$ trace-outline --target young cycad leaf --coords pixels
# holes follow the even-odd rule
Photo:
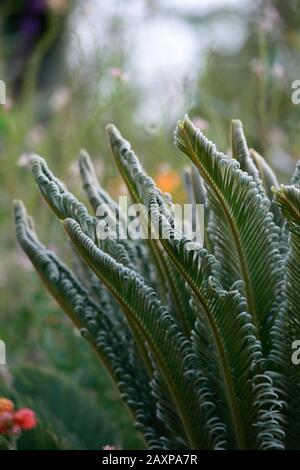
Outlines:
[[[272,323],[272,313],[274,302],[278,292],[280,280],[281,257],[279,251],[279,230],[272,221],[272,216],[268,210],[270,204],[268,200],[260,195],[256,184],[250,176],[240,170],[238,162],[217,151],[215,146],[199,131],[193,125],[187,116],[183,121],[179,121],[175,135],[175,143],[195,164],[214,197],[215,204],[224,215],[228,228],[223,237],[223,245],[227,243],[235,249],[240,275],[236,280],[243,279],[245,286],[245,293],[249,310],[251,314],[264,350],[268,351],[270,346],[268,343],[269,333]],[[231,271],[236,274],[237,267],[234,263]],[[218,232],[219,237],[222,237],[222,233]],[[221,261],[224,262],[224,256]]]
[[[280,245],[281,251],[283,256],[286,257],[290,247],[289,246],[289,231],[287,227],[287,222],[285,218],[282,224],[281,241]],[[300,189],[300,161],[298,161],[291,179],[290,185]],[[279,185],[279,182],[273,184],[273,185],[276,189]],[[277,206],[278,210],[280,211],[279,207]]]
[[[37,155],[33,155],[32,158],[32,169],[33,175],[38,186],[47,203],[61,221],[62,220],[67,217],[74,217],[81,225],[87,234],[95,240],[97,239],[95,219],[90,216],[85,206],[75,198],[75,196],[69,192],[67,190],[61,181],[56,178],[49,169],[45,161]]]
[[[90,216],[85,206],[75,198],[55,176],[49,170],[45,161],[37,155],[32,158],[33,173],[37,183],[42,193],[49,205],[61,220],[72,216],[81,226],[84,232],[102,248],[107,251],[120,263],[134,269],[129,256],[124,245],[113,239],[109,238],[102,240],[97,238],[97,221],[94,217]],[[136,342],[149,372],[151,379],[152,373],[152,368],[144,342],[139,333],[135,329],[135,325],[129,324],[134,334]]]
[[[277,204],[281,209],[283,215],[287,221],[289,230],[294,233],[300,234],[300,196],[300,189],[295,186],[286,186],[282,185],[278,188],[273,188],[273,190]]]
[[[250,177],[251,175],[257,186],[260,193],[263,197],[266,195],[260,177],[258,170],[252,159],[251,159],[249,150],[241,121],[239,120],[231,120],[231,141],[232,157],[237,160],[240,164],[241,170],[247,173]]]
[[[134,323],[145,339],[151,352],[163,380],[167,387],[174,406],[178,414],[176,430],[185,445],[195,449],[218,447],[223,440],[223,435],[217,435],[217,439],[214,443],[213,429],[210,428],[208,418],[214,409],[213,403],[209,402],[206,381],[204,377],[199,378],[200,371],[196,372],[192,352],[188,342],[181,333],[168,312],[160,303],[155,292],[144,284],[143,280],[134,272],[115,262],[111,257],[100,250],[82,231],[79,225],[71,219],[66,219],[64,223],[66,230],[79,253],[84,260],[111,291],[123,307],[124,313]]]
[[[300,189],[300,160],[299,160],[296,165],[295,170],[291,179],[291,185],[293,185]],[[279,185],[275,185],[273,186],[277,186]]]
[[[202,313],[201,320],[206,322],[206,329],[210,332],[207,341],[212,337],[213,343],[208,345],[217,360],[214,364],[214,375],[209,376],[211,381],[214,385],[214,389],[219,391],[225,405],[224,412],[226,416],[225,422],[230,423],[231,446],[239,448],[268,448],[269,446],[282,447],[282,432],[278,424],[274,427],[277,412],[281,405],[273,388],[271,379],[262,375],[256,376],[254,372],[257,364],[262,358],[261,346],[256,337],[256,331],[250,315],[245,311],[246,305],[245,300],[235,288],[228,292],[224,290],[210,274],[210,264],[216,264],[214,257],[175,231],[165,216],[160,212],[159,195],[153,190],[145,189],[151,219],[161,235],[161,241],[166,251],[183,277],[189,285],[199,306]],[[199,346],[206,362],[212,357],[209,350],[202,348],[196,336],[194,343],[196,348]],[[257,435],[255,426],[261,427],[261,432]],[[257,381],[261,382],[259,388],[255,385]]]
[[[204,182],[198,171],[194,165],[190,166],[192,167],[186,169],[184,173],[184,179],[186,190],[188,194],[190,204],[192,204],[194,208],[195,214],[195,218],[199,213],[198,208],[202,207],[201,210],[204,210],[204,224],[208,224],[211,216],[208,203],[208,198],[207,191],[205,187]],[[213,251],[212,241],[207,230],[204,230],[204,234],[203,247],[207,249],[212,253]]]
[[[120,262],[133,268],[134,261],[136,261],[134,253],[130,246],[124,242],[107,237],[102,240],[98,235],[97,230],[97,224],[99,220],[89,214],[85,206],[71,193],[67,189],[59,179],[55,177],[48,167],[45,161],[40,157],[36,155],[32,157],[32,170],[36,181],[44,197],[49,205],[58,217],[62,220],[67,217],[72,217],[78,221],[87,235],[91,237],[100,244],[104,250],[109,250]],[[87,192],[94,205],[96,202],[107,204],[106,211],[110,206],[118,215],[118,222],[122,217],[118,212],[118,207],[106,192],[99,187],[95,187],[90,185]],[[82,152],[81,157],[81,165],[83,169],[83,161],[87,164],[82,171],[84,178],[88,178],[87,173],[89,170],[90,180],[96,184],[95,176],[91,162],[88,160],[88,156]]]
[[[134,203],[145,204],[144,195],[144,186],[154,188],[160,195],[166,213],[169,218],[173,218],[166,203],[171,203],[170,199],[166,202],[163,194],[156,187],[154,182],[144,171],[137,157],[131,148],[129,142],[125,140],[117,129],[112,125],[108,125],[107,131],[113,155],[119,170],[128,188]],[[189,293],[186,288],[184,283],[178,274],[172,263],[166,256],[158,240],[149,237],[148,240],[149,247],[163,282],[162,286],[164,291],[169,285],[171,296],[171,302],[174,309],[174,313],[184,333],[188,337],[194,324],[194,315],[189,306]],[[148,224],[146,220],[145,225],[148,231]]]
[[[90,216],[85,206],[75,198],[73,194],[67,191],[63,184],[51,173],[47,166],[45,161],[36,155],[33,159],[33,173],[42,193],[49,205],[54,211],[54,212],[61,220],[70,217],[77,221],[80,225],[85,234],[104,250],[111,254],[116,261],[129,268],[134,269],[125,247],[120,243],[112,238],[99,239],[97,232],[97,218]],[[134,324],[130,324],[130,317],[129,320],[130,327],[134,335],[136,342],[144,361],[149,374],[149,380],[153,372],[151,362],[148,356],[148,352],[143,340],[136,329]]]
[[[41,192],[49,205],[61,221],[70,216],[79,223],[86,234],[90,237],[106,251],[110,252],[118,261],[131,268],[134,269],[134,254],[128,245],[123,243],[119,240],[115,240],[114,237],[109,237],[110,233],[106,236],[102,238],[97,230],[97,225],[99,221],[96,217],[90,215],[84,204],[79,201],[73,194],[69,192],[60,180],[55,177],[49,169],[45,161],[41,157],[35,156],[32,159],[32,164],[33,174]],[[113,204],[112,200],[108,199],[108,204]]]
[[[274,216],[274,221],[277,226],[282,226],[282,218],[277,205],[273,201],[273,195],[271,189],[273,185],[277,186],[278,184],[277,179],[272,169],[261,155],[253,149],[249,149],[246,140],[243,130],[242,123],[238,120],[233,120],[231,126],[232,155],[240,164],[240,168],[251,176],[256,183],[259,191],[263,198],[267,197],[271,201],[270,210]]]
[[[207,222],[207,232],[210,242],[211,254],[212,252],[220,263],[218,278],[225,289],[230,290],[231,286],[238,280],[242,278],[239,259],[234,238],[226,220],[223,209],[215,197],[210,188],[208,190],[208,196],[209,218]]]
[[[282,296],[284,299],[274,329],[273,334],[275,339],[274,344],[274,350],[272,355],[273,361],[277,366],[281,375],[280,379],[283,384],[287,404],[285,425],[287,434],[286,444],[288,448],[296,449],[300,449],[299,439],[298,438],[300,431],[300,369],[298,364],[292,361],[293,349],[294,343],[299,349],[300,331],[300,292],[299,288],[300,284],[300,189],[295,186],[281,186],[278,188],[273,188],[275,198],[287,222],[287,226],[290,233],[290,248],[284,263],[285,272]]]
[[[100,185],[96,175],[96,173],[91,160],[87,152],[82,149],[79,156],[79,168],[84,190],[94,211],[95,215],[100,206],[105,203],[107,211],[110,209],[114,212],[109,214],[112,218],[117,215],[119,224],[125,224],[124,218],[124,214],[120,210],[118,205],[110,196]]]
[[[259,173],[259,176],[262,182],[265,191],[270,201],[273,199],[272,186],[278,186],[279,184],[276,176],[274,172],[265,159],[258,152],[251,148],[249,151],[251,159],[252,159]]]
[[[113,126],[108,127],[111,148],[119,169],[127,184],[134,203],[143,203],[145,227],[154,238],[150,242],[115,239],[113,230],[108,226],[107,237],[99,236],[97,219],[52,175],[44,161],[38,157],[33,157],[33,172],[43,195],[64,226],[77,253],[76,277],[57,257],[40,243],[35,233],[33,223],[19,202],[15,208],[17,238],[51,293],[93,346],[108,368],[149,447],[157,449],[298,449],[300,430],[300,376],[298,371],[300,331],[300,172],[298,164],[290,186],[275,187],[272,205],[270,187],[277,184],[276,178],[264,160],[253,151],[249,151],[241,125],[237,120],[232,123],[233,159],[221,153],[186,119],[179,123],[175,136],[176,145],[193,161],[193,170],[185,176],[191,204],[204,203],[208,224],[207,246],[215,256],[185,234],[185,229],[179,229],[170,197],[163,194],[145,173],[130,146]],[[95,212],[108,203],[111,220],[120,208],[100,186],[88,154],[80,153],[80,168],[85,191]],[[280,210],[277,227],[273,215]],[[149,253],[158,264],[151,263]]]
[[[281,214],[279,208],[273,200],[273,196],[272,189],[273,186],[279,186],[277,178],[274,172],[267,162],[258,152],[253,149],[249,150],[250,157],[253,161],[259,173],[259,176],[261,180],[266,194],[268,198],[271,202],[271,206],[270,209],[274,216],[274,220],[275,224],[281,227],[283,222]]]
[[[156,414],[156,403],[150,393],[147,375],[144,370],[143,364],[138,354],[132,337],[123,323],[121,331],[119,325],[111,314],[117,315],[114,309],[113,313],[104,300],[97,304],[90,298],[87,291],[80,283],[74,274],[58,259],[54,253],[42,245],[33,231],[24,207],[22,203],[17,201],[14,208],[17,238],[20,244],[30,259],[46,287],[51,294],[67,314],[75,325],[82,333],[83,337],[89,341],[99,356],[113,380],[120,390],[123,399],[128,405],[136,420],[137,427],[147,436],[150,447],[158,448],[162,445],[160,439],[170,439],[170,435],[162,424],[157,423]]]
[[[95,214],[100,213],[99,209],[104,208],[107,215],[107,219],[113,228],[115,223],[119,224],[119,230],[126,231],[126,217],[119,206],[99,184],[94,167],[90,158],[86,151],[81,150],[79,158],[79,165],[81,177],[83,184],[83,188],[93,209]],[[144,260],[148,258],[148,247],[141,240],[139,244],[134,240],[128,240],[124,238],[117,241],[124,246],[132,263],[135,265],[135,269],[140,273],[150,286],[157,289],[157,277],[151,264],[150,264]]]

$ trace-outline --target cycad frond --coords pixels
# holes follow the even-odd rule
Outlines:
[[[181,428],[176,430],[181,436],[184,443],[194,448],[207,448],[211,446],[211,437],[204,411],[206,407],[211,409],[212,403],[204,402],[204,396],[207,396],[207,387],[200,385],[204,377],[199,378],[200,372],[188,373],[189,365],[191,368],[192,355],[188,342],[181,333],[168,312],[160,303],[155,292],[144,284],[142,279],[134,272],[116,262],[109,256],[96,247],[92,240],[83,233],[79,225],[71,219],[66,219],[64,223],[66,230],[79,253],[95,273],[114,295],[122,306],[127,317],[134,323],[150,350],[158,367],[160,373],[167,386],[174,405],[178,412]],[[200,426],[204,431],[201,438],[197,432]],[[172,356],[167,355],[172,350]],[[201,407],[201,396],[203,400]]]
[[[266,194],[268,198],[271,202],[271,206],[270,209],[274,216],[274,221],[277,226],[282,226],[283,222],[281,214],[279,208],[273,200],[273,196],[272,189],[273,186],[279,186],[277,178],[274,172],[267,162],[258,152],[253,149],[249,149],[250,157],[253,161],[256,166]]]
[[[214,257],[181,235],[178,240],[178,235],[165,217],[160,211],[156,192],[150,190],[148,194],[148,206],[153,221],[159,232],[163,234],[161,241],[166,251],[182,276],[190,287],[198,306],[197,313],[201,320],[206,322],[206,327],[210,334],[207,338],[208,343],[212,337],[211,347],[216,360],[213,365],[215,372],[209,374],[215,389],[222,390],[222,400],[226,417],[225,422],[231,422],[230,431],[233,445],[242,448],[260,446],[267,449],[270,439],[264,440],[271,422],[276,419],[276,410],[272,414],[271,409],[277,404],[279,410],[281,405],[269,379],[266,379],[264,385],[266,393],[265,397],[255,398],[255,383],[257,379],[254,372],[258,362],[262,359],[261,347],[256,335],[256,330],[252,322],[252,318],[246,311],[246,302],[237,289],[238,285],[227,293],[211,274],[211,267],[217,263]],[[199,356],[202,355],[201,366],[204,362],[208,364],[211,357],[210,352],[203,347]],[[254,430],[254,426],[266,428],[260,435],[264,437],[261,442],[256,442],[257,434]],[[276,443],[281,446],[281,431],[272,434],[272,443]],[[271,412],[266,422],[261,422],[259,416],[266,415]],[[257,403],[251,410],[249,403]],[[268,396],[270,400],[264,400]]]
[[[299,160],[296,165],[294,172],[291,179],[291,185],[293,185],[299,188],[300,188],[300,160]]]
[[[114,200],[101,188],[89,156],[81,151],[79,162],[84,189],[95,214],[91,216],[87,209],[49,170],[44,160],[33,156],[33,175],[47,202],[62,222],[76,252],[75,275],[51,252],[40,243],[23,205],[16,202],[15,215],[17,238],[50,292],[90,342],[110,373],[149,447],[157,449],[299,449],[300,425],[300,368],[293,362],[298,353],[293,348],[294,341],[300,341],[300,181],[298,164],[290,186],[278,186],[276,177],[262,157],[248,148],[241,123],[233,120],[231,132],[233,158],[220,153],[187,118],[179,122],[175,135],[175,144],[193,161],[192,169],[185,174],[185,182],[192,205],[204,204],[206,229],[204,240],[205,248],[178,228],[171,197],[161,192],[146,173],[130,145],[113,125],[107,126],[109,141],[116,164],[128,187],[133,202],[145,205],[140,221],[148,236],[148,240],[137,240],[117,238],[110,226],[104,239],[98,233],[98,207],[103,211],[107,204],[109,220],[113,221],[115,215],[124,230],[128,221]]]
[[[107,128],[111,149],[118,167],[128,188],[134,203],[145,204],[144,191],[145,187],[150,187],[159,193],[165,212],[169,214],[170,218],[169,208],[171,201],[170,197],[165,198],[163,194],[155,185],[154,181],[145,173],[139,160],[131,148],[129,142],[125,140],[115,126],[109,125]],[[185,284],[178,274],[172,263],[167,259],[166,255],[162,249],[159,241],[150,237],[147,241],[162,280],[164,290],[168,285],[170,291],[173,310],[179,322],[184,333],[189,336],[194,323],[194,316],[189,306],[189,293],[186,289]]]
[[[256,166],[251,158],[250,153],[246,139],[244,133],[242,124],[240,120],[232,120],[231,125],[231,141],[232,157],[237,160],[240,164],[241,170],[245,172],[252,177],[255,182],[262,197],[265,197],[266,194],[263,186],[261,181],[259,172]]]
[[[285,273],[283,287],[283,295],[284,299],[273,334],[276,340],[275,349],[272,356],[273,360],[277,362],[281,376],[281,380],[284,384],[287,403],[286,421],[287,443],[288,448],[300,449],[299,439],[300,427],[300,371],[298,363],[293,363],[292,357],[295,343],[299,350],[300,330],[300,292],[299,288],[300,284],[300,189],[295,186],[281,186],[278,188],[274,188],[275,199],[282,211],[283,216],[285,217],[290,234],[290,248],[284,263]]]
[[[194,163],[213,195],[215,214],[220,214],[220,218],[226,218],[227,230],[218,231],[217,237],[221,242],[221,247],[228,247],[222,256],[219,252],[219,262],[227,265],[226,272],[232,272],[230,281],[236,281],[240,279],[244,281],[248,310],[251,314],[264,350],[269,350],[268,339],[271,326],[273,305],[279,289],[279,277],[281,257],[279,251],[279,230],[272,221],[272,216],[269,211],[270,201],[260,195],[257,185],[249,175],[240,170],[238,162],[217,151],[215,146],[199,131],[193,125],[187,116],[183,121],[179,121],[175,135],[175,143]],[[226,258],[229,251],[236,254],[230,257],[231,265]],[[227,278],[224,286],[229,288]]]
[[[32,231],[26,211],[22,203],[17,201],[15,205],[15,218],[17,238],[20,244],[30,259],[41,278],[47,289],[81,332],[84,338],[89,341],[101,359],[113,380],[119,388],[123,398],[130,408],[136,418],[138,427],[148,435],[150,446],[160,447],[160,434],[156,435],[153,426],[153,418],[155,421],[156,407],[147,386],[147,378],[133,341],[124,328],[120,330],[118,323],[114,324],[114,318],[108,316],[110,309],[102,298],[101,307],[90,299],[87,292],[69,269],[59,260],[55,254],[43,246],[38,240],[36,234]]]

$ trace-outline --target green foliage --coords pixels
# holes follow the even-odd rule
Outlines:
[[[34,178],[48,204],[61,221],[84,267],[77,276],[38,240],[32,221],[21,202],[15,202],[16,237],[50,292],[98,354],[118,388],[149,448],[184,449],[299,449],[300,428],[299,369],[291,362],[292,342],[300,338],[299,323],[300,191],[297,186],[297,173],[293,177],[294,186],[274,188],[275,200],[271,201],[271,186],[277,183],[276,177],[262,157],[248,147],[240,121],[233,121],[231,131],[232,156],[228,157],[219,151],[187,118],[179,122],[175,134],[175,144],[193,163],[191,171],[186,173],[185,183],[192,203],[205,203],[207,228],[203,247],[175,229],[173,208],[170,196],[162,193],[145,173],[135,153],[114,126],[108,126],[107,131],[113,156],[134,202],[143,202],[154,225],[146,227],[156,231],[158,238],[138,241],[109,238],[104,241],[97,236],[97,218],[86,209],[49,170],[44,160],[37,156],[31,158]],[[84,188],[94,211],[109,201],[115,208],[115,203],[100,186],[88,154],[81,153],[80,168]],[[120,213],[119,218],[122,225],[125,215]]]
[[[38,420],[38,426],[30,431],[24,432],[18,442],[18,449],[30,450],[75,449],[100,449],[107,444],[115,444],[116,428],[108,419],[104,412],[100,411],[93,396],[83,390],[74,382],[68,381],[63,375],[47,370],[26,366],[18,368],[13,371],[13,384],[9,387],[0,385],[0,395],[11,397],[18,407],[29,406],[35,410]]]

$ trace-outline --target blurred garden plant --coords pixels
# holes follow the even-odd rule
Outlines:
[[[11,380],[8,385],[0,381],[0,396],[7,397],[0,400],[0,448],[14,447],[23,450],[96,450],[110,443],[119,442],[120,436],[116,427],[105,411],[100,409],[93,394],[83,389],[76,380],[71,380],[64,375],[56,372],[35,366],[24,366],[11,369]],[[18,403],[22,403],[23,409],[15,411],[15,407]],[[30,409],[35,410],[38,420]]]
[[[233,121],[231,129],[231,158],[222,153],[186,118],[179,122],[175,134],[175,144],[194,163],[185,180],[192,202],[205,205],[207,228],[203,247],[197,243],[191,251],[190,241],[183,232],[180,239],[174,229],[174,221],[170,197],[161,192],[146,174],[129,144],[112,124],[106,128],[112,153],[134,203],[144,203],[158,229],[159,240],[99,240],[96,235],[97,218],[89,214],[87,210],[49,170],[44,160],[36,156],[32,160],[34,178],[48,204],[61,221],[83,265],[76,275],[51,251],[42,245],[37,237],[33,223],[21,202],[14,203],[17,238],[48,289],[96,351],[116,384],[149,448],[184,449],[298,449],[300,440],[300,369],[291,363],[291,347],[293,340],[300,338],[299,318],[300,194],[300,166],[296,168],[291,185],[279,186],[275,175],[264,159],[255,150],[249,150],[240,121]],[[79,163],[83,185],[94,212],[103,204],[116,205],[99,184],[89,156],[82,152]],[[160,237],[167,232],[169,237]]]

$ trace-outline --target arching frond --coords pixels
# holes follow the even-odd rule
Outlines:
[[[275,224],[281,227],[283,223],[282,217],[279,208],[273,200],[272,186],[279,186],[277,178],[274,172],[267,162],[258,152],[253,149],[249,149],[250,157],[253,161],[259,173],[259,176],[262,182],[265,192],[267,196],[271,202],[271,206],[270,208],[274,216],[274,220]]]
[[[259,171],[251,158],[247,142],[244,133],[242,124],[240,120],[231,120],[231,141],[232,157],[237,160],[240,164],[241,170],[245,172],[252,177],[256,184],[260,194],[265,198],[266,194],[260,177]]]
[[[119,170],[135,203],[144,204],[144,184],[159,192],[164,205],[165,212],[168,213],[168,217],[172,217],[169,207],[171,200],[166,198],[156,186],[153,180],[145,173],[139,160],[131,148],[129,142],[125,140],[114,126],[106,126],[112,152]],[[169,286],[173,311],[183,330],[188,337],[194,324],[194,316],[189,306],[189,294],[186,289],[185,284],[179,276],[172,263],[167,258],[158,240],[154,239],[150,236],[147,240],[154,260],[158,269],[158,273],[163,283],[161,287],[165,290]],[[147,221],[145,221],[145,229],[148,229]]]
[[[207,190],[206,190],[204,182],[197,169],[193,164],[191,167],[186,169],[184,175],[184,180],[190,203],[195,207],[195,218],[197,215],[197,205],[201,205],[204,209],[204,224],[208,224],[212,214],[209,209],[208,198]],[[212,245],[212,241],[209,236],[209,230],[204,230],[204,234],[203,247],[209,250],[212,254],[214,250]]]
[[[235,255],[230,258],[231,264],[227,264],[227,272],[232,271],[231,279],[236,281],[242,279],[245,285],[245,293],[249,311],[257,328],[259,340],[261,339],[264,350],[268,350],[268,343],[269,333],[272,323],[272,313],[274,302],[279,288],[280,280],[281,257],[279,251],[279,229],[275,227],[269,209],[270,202],[260,195],[256,184],[250,176],[240,170],[239,165],[236,161],[217,151],[215,146],[199,131],[193,125],[187,116],[183,121],[179,121],[175,136],[175,143],[193,162],[197,167],[213,196],[215,210],[225,219],[228,227],[223,233],[219,230],[217,235],[223,246],[227,244]],[[219,259],[221,265],[226,263],[226,255]]]
[[[281,380],[283,383],[286,401],[287,401],[286,414],[287,447],[293,449],[300,449],[299,439],[300,427],[300,370],[298,362],[298,354],[293,360],[293,354],[298,352],[300,344],[300,241],[300,189],[295,186],[281,186],[278,188],[273,188],[275,198],[287,222],[287,226],[290,233],[290,248],[284,263],[284,272],[283,295],[285,300],[281,307],[273,332],[274,338],[274,349],[272,357],[274,363],[278,366]]]
[[[254,399],[255,391],[254,383],[257,379],[254,373],[257,364],[262,358],[261,349],[251,317],[245,310],[246,306],[245,300],[238,291],[236,287],[227,293],[210,274],[210,265],[216,264],[214,257],[175,231],[165,216],[160,212],[159,201],[159,195],[152,190],[148,190],[148,205],[152,220],[161,236],[161,241],[166,251],[183,277],[190,287],[202,313],[201,322],[205,321],[206,328],[210,333],[206,340],[213,339],[209,344],[217,361],[214,365],[214,374],[210,377],[214,385],[214,390],[222,390],[222,398],[225,408],[226,416],[234,446],[241,448],[260,446],[265,449],[270,445],[281,447],[282,430],[273,428],[273,419],[276,423],[276,412],[272,413],[273,407],[277,405],[278,411],[281,405],[269,379],[265,379],[264,387],[267,392],[264,399]],[[211,357],[210,352],[201,347],[202,358],[208,363]],[[266,428],[258,436],[253,430],[255,425],[259,427]],[[267,416],[270,411],[269,418],[262,422],[259,416]],[[262,441],[258,443],[254,440],[261,437]],[[271,440],[267,438],[269,431],[272,436]],[[256,404],[252,409],[248,403]]]
[[[66,219],[64,225],[74,245],[84,260],[111,291],[123,307],[125,313],[141,332],[144,337],[157,365],[162,378],[167,386],[174,406],[178,413],[176,430],[186,445],[192,448],[208,448],[212,446],[213,438],[213,429],[210,429],[205,410],[210,414],[213,407],[212,403],[207,403],[207,386],[203,385],[205,379],[200,372],[193,372],[191,349],[166,309],[161,305],[154,291],[145,285],[140,277],[134,272],[115,262],[113,258],[101,251],[82,231],[79,225],[71,219]],[[215,447],[220,445],[220,435],[215,443]],[[203,431],[200,436],[197,431],[200,427]],[[173,355],[168,355],[171,350]]]
[[[192,160],[192,168],[185,173],[185,185],[192,205],[203,204],[205,213],[205,247],[189,238],[183,229],[178,228],[171,196],[162,193],[145,171],[130,145],[112,124],[107,129],[110,146],[118,168],[128,188],[133,202],[143,204],[140,220],[149,240],[120,239],[109,225],[105,236],[99,232],[99,208],[104,220],[105,205],[110,222],[117,216],[117,222],[126,230],[127,216],[101,186],[88,153],[82,151],[78,160],[84,189],[94,211],[94,215],[53,175],[42,158],[34,156],[32,160],[34,177],[46,201],[63,224],[76,254],[73,272],[38,240],[32,221],[21,202],[15,204],[16,237],[50,292],[98,354],[117,386],[148,446],[155,449],[299,449],[300,423],[300,258],[300,167],[298,163],[290,186],[279,186],[275,175],[264,159],[248,147],[240,121],[233,120],[231,130],[232,158],[220,153],[187,118],[179,122],[175,134],[175,144]]]
[[[299,160],[296,165],[294,172],[291,179],[291,185],[293,185],[299,188],[300,188],[300,160]],[[275,185],[273,186],[277,186],[279,185]]]
[[[137,421],[137,426],[148,435],[150,446],[160,447],[160,434],[154,433],[157,428],[156,417],[156,406],[150,393],[147,376],[137,353],[134,342],[124,327],[121,331],[118,324],[114,322],[114,318],[108,315],[110,311],[109,306],[102,300],[100,306],[90,299],[87,292],[78,281],[74,274],[57,258],[55,254],[43,246],[38,240],[32,229],[23,204],[17,201],[15,205],[15,219],[18,241],[30,259],[46,287],[58,303],[68,315],[77,328],[82,332],[83,337],[87,339],[99,355],[113,380],[119,388],[124,400],[131,409]],[[163,424],[159,430],[163,431]]]

